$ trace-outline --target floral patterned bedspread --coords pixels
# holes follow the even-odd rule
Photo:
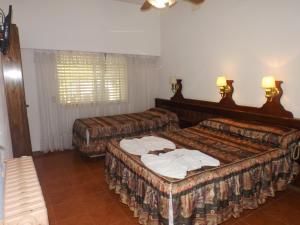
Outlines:
[[[103,154],[106,150],[108,141],[114,138],[121,138],[144,134],[148,134],[153,132],[171,130],[175,130],[179,128],[177,115],[167,110],[159,108],[152,108],[148,110],[140,113],[123,114],[121,115],[98,117],[77,119],[74,123],[73,128],[73,136],[72,141],[74,146],[84,153],[91,156],[92,155]]]
[[[120,195],[122,202],[128,205],[141,224],[157,225],[162,224],[168,225],[171,217],[175,225],[192,224],[203,225],[208,224],[213,225],[218,224],[232,217],[238,217],[243,210],[256,208],[270,197],[275,195],[275,191],[284,190],[298,172],[298,164],[291,159],[292,144],[287,148],[275,148],[263,143],[259,143],[248,138],[239,137],[204,127],[198,126],[176,131],[156,133],[156,135],[173,141],[178,148],[197,149],[221,161],[220,167],[205,167],[198,170],[189,172],[186,178],[179,180],[166,177],[157,174],[145,167],[138,156],[131,155],[119,147],[119,143],[116,139],[109,143],[106,155],[106,178],[110,188]]]
[[[197,126],[201,127],[218,132],[225,133],[229,135],[234,136],[238,138],[246,139],[259,143],[272,146],[273,147],[278,147],[287,148],[291,145],[300,140],[300,132],[296,129],[282,126],[268,125],[256,122],[243,121],[224,118],[213,118],[201,122]]]

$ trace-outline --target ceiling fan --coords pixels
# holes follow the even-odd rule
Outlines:
[[[174,5],[177,1],[178,0],[146,0],[142,6],[141,9],[143,11],[149,10],[152,7],[159,8],[159,9],[167,7],[170,7]],[[185,0],[191,2],[195,4],[199,4],[205,1],[203,0]]]

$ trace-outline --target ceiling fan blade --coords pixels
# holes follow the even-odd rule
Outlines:
[[[148,10],[153,6],[147,1],[145,1],[141,8],[142,11],[144,11]]]
[[[200,4],[204,2],[204,0],[188,0],[191,2],[195,4]]]

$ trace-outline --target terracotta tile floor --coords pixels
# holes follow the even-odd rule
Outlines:
[[[47,205],[50,223],[52,225],[137,225],[138,221],[133,216],[132,212],[126,206],[119,202],[119,196],[108,189],[104,176],[104,159],[94,160],[85,159],[73,151],[67,151],[60,153],[52,153],[34,157],[35,163],[42,187]],[[300,191],[296,188],[290,188],[284,192],[277,193],[276,197],[268,200],[266,204],[255,210],[245,210],[240,218],[236,219],[231,219],[222,224],[227,225],[300,225]]]

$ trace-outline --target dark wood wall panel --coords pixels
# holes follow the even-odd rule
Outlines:
[[[11,27],[11,31],[10,42],[7,54],[2,56],[2,70],[4,78],[5,91],[9,120],[11,135],[12,142],[13,152],[14,157],[19,157],[25,155],[31,155],[32,153],[30,137],[26,105],[24,86],[23,80],[22,67],[20,46],[18,30],[16,25],[12,23]]]
[[[164,99],[156,99],[156,106],[164,108],[176,113],[179,118],[181,127],[186,127],[195,125],[201,121],[207,119],[207,118],[220,117],[232,118],[249,121],[254,121],[277,125],[286,126],[295,128],[300,129],[300,120],[298,119],[281,116],[273,116],[270,114],[265,112],[259,108],[242,106],[231,107],[227,107],[223,105],[218,103],[198,100],[184,99],[179,101],[175,101]]]
[[[223,117],[243,120],[250,121],[254,121],[277,125],[286,126],[300,129],[300,119],[293,118],[293,114],[282,106],[280,100],[283,94],[281,86],[283,82],[281,81],[276,81],[276,87],[278,91],[278,95],[277,95],[271,99],[267,99],[266,103],[261,107],[254,107],[239,105],[236,104],[232,98],[234,89],[233,84],[233,80],[227,80],[227,84],[230,88],[230,91],[223,96],[220,102],[214,102],[192,99],[187,99],[183,97],[182,92],[183,87],[181,79],[177,79],[177,90],[171,100],[161,99],[156,99],[156,106],[167,109],[176,113],[179,118],[180,124],[182,128],[195,125],[201,121],[209,118],[218,117]]]

